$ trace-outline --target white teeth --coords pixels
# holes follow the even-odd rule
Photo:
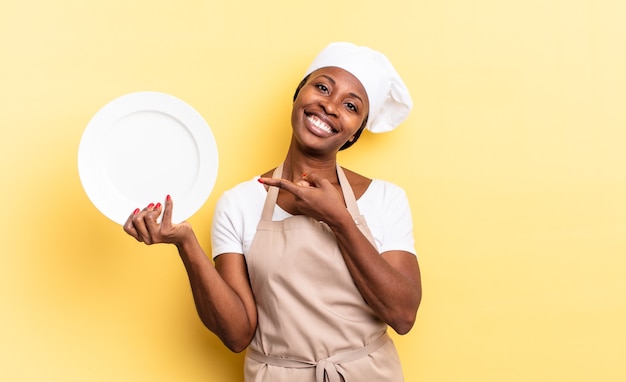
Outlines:
[[[315,126],[320,129],[329,133],[334,133],[334,130],[329,126],[318,118],[312,115],[307,117],[308,120]]]

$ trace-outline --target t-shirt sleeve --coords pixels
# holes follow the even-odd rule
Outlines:
[[[383,251],[395,249],[396,250],[403,250],[411,253],[416,254],[413,229],[412,215],[408,199],[404,190],[398,187],[395,187],[394,195],[389,199],[389,213],[386,217],[389,226],[394,228],[385,231],[385,239],[382,247]]]
[[[212,257],[214,258],[223,253],[239,253],[243,254],[243,247],[242,236],[243,222],[236,207],[236,202],[227,191],[219,198],[215,208],[211,231]]]
[[[380,221],[374,223],[381,234],[380,236],[379,249],[381,253],[393,250],[399,250],[411,253],[416,254],[413,229],[412,214],[407,196],[404,190],[400,187],[392,183],[387,182],[383,182],[382,194],[380,197],[380,205],[378,206],[380,213]]]

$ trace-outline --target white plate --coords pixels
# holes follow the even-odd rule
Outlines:
[[[123,224],[135,208],[143,208],[150,203],[164,202],[166,195],[170,194],[174,202],[173,221],[177,223],[189,218],[203,205],[211,192],[216,179],[218,167],[218,155],[215,139],[207,123],[198,112],[182,100],[167,94],[155,92],[138,92],[125,95],[111,101],[96,113],[87,125],[80,142],[78,153],[78,171],[84,190],[95,207],[116,223]]]

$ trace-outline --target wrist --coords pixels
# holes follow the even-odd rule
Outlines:
[[[196,238],[195,234],[191,228],[180,240],[174,243],[178,249],[182,253],[188,253],[193,250],[194,247],[198,245],[197,236]]]
[[[340,230],[344,230],[352,226],[355,226],[356,224],[350,213],[347,209],[340,209],[334,218],[327,223],[332,230],[335,231]]]

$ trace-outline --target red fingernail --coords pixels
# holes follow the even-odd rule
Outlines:
[[[258,182],[264,184],[264,183],[263,179],[259,178],[258,177]]]
[[[139,210],[141,209],[137,208],[133,211],[133,215],[135,215],[139,213],[141,211]]]
[[[306,171],[304,174],[303,172],[301,176],[304,178],[307,174]]]
[[[169,201],[171,200],[171,196],[169,194],[166,196],[166,200]]]
[[[154,207],[154,203],[150,203],[147,207],[147,208],[151,208]]]
[[[161,207],[161,203],[157,203],[155,206],[155,209],[159,209]]]

